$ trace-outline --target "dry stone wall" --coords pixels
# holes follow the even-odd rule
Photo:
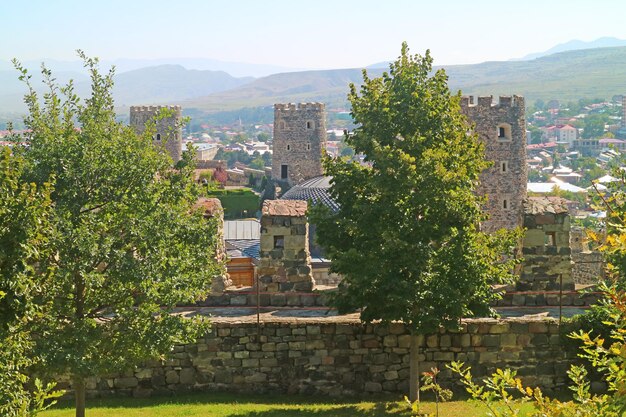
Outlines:
[[[282,322],[262,322],[258,328],[254,322],[216,322],[211,334],[193,344],[177,346],[165,362],[153,362],[122,375],[91,379],[88,383],[89,396],[125,395],[138,397],[188,391],[218,391],[272,393],[294,393],[330,396],[365,395],[373,393],[401,394],[408,390],[410,336],[403,325],[364,325],[357,322],[343,321],[339,318],[331,321],[320,319],[300,319]],[[472,366],[474,377],[480,378],[500,367],[515,368],[526,384],[541,386],[549,391],[564,389],[567,379],[566,372],[576,355],[564,349],[557,322],[551,319],[535,320],[512,320],[477,319],[464,321],[459,332],[443,332],[421,338],[421,369],[442,368],[440,381],[445,386],[458,386],[458,380],[444,366],[452,360],[461,360]]]

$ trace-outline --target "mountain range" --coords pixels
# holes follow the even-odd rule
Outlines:
[[[129,105],[179,103],[192,114],[212,113],[267,106],[277,102],[322,101],[330,108],[347,106],[346,99],[349,83],[359,84],[362,79],[362,69],[347,69],[281,72],[257,78],[233,76],[227,72],[203,69],[187,69],[184,65],[162,64],[118,73],[115,77],[114,98],[121,114],[127,114]],[[484,95],[501,95],[520,94],[526,96],[528,103],[538,99],[575,100],[579,98],[609,98],[614,95],[626,93],[626,46],[605,47],[612,44],[626,45],[626,41],[613,38],[602,38],[590,43],[571,41],[539,54],[531,54],[523,60],[500,61],[469,65],[448,65],[444,67],[448,75],[450,88],[454,91],[461,89],[463,94]],[[0,62],[0,114],[5,114],[0,119],[14,120],[24,109],[22,99],[26,87],[16,79],[18,74],[7,62]],[[77,94],[82,95],[89,93],[89,77],[74,64],[53,61],[54,76],[61,83],[74,78]],[[384,62],[367,67],[370,76],[376,76],[389,67]],[[186,64],[197,66],[209,65],[213,60],[187,60]],[[38,75],[33,72],[33,85],[40,86]],[[595,46],[589,50],[578,47]],[[107,69],[108,65],[103,63],[102,68]]]

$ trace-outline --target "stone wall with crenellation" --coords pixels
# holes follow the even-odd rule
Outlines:
[[[180,161],[182,154],[182,110],[180,105],[173,106],[131,106],[130,111],[130,125],[136,130],[138,134],[142,134],[145,130],[147,125],[151,123],[155,123],[155,118],[158,118],[155,125],[155,129],[153,137],[153,144],[166,150],[174,162]]]
[[[296,104],[274,104],[274,126],[272,168],[272,179],[287,183],[292,186],[312,178],[323,175],[322,158],[326,143],[326,126],[325,105],[321,103],[302,103]]]
[[[526,164],[526,140],[525,109],[524,98],[520,96],[499,96],[499,103],[494,103],[492,96],[478,97],[476,104],[473,96],[461,97],[461,110],[474,125],[474,131],[485,145],[485,158],[494,163],[481,174],[480,183],[477,190],[479,194],[487,197],[485,210],[490,218],[481,223],[481,228],[489,233],[502,228],[513,229],[522,225],[523,209],[523,202],[526,196],[527,169]]]

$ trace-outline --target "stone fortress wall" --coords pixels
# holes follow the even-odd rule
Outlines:
[[[156,125],[156,130],[153,137],[153,145],[163,147],[167,151],[174,162],[180,161],[182,154],[182,110],[180,105],[173,106],[131,106],[130,111],[130,124],[140,135],[144,132],[147,124],[151,122],[163,111],[168,111],[170,115],[159,120]]]
[[[278,318],[270,322],[263,320],[259,326],[252,320],[215,321],[212,333],[195,343],[176,347],[166,360],[152,362],[123,374],[87,380],[88,394],[93,397],[119,395],[141,397],[191,391],[216,391],[274,393],[295,393],[330,396],[366,395],[373,393],[405,393],[408,389],[410,336],[402,324],[381,325],[377,324],[366,325],[344,317],[318,318]],[[509,367],[517,370],[524,383],[551,391],[564,389],[568,380],[566,372],[575,360],[576,352],[563,348],[568,343],[555,319],[476,319],[464,320],[458,332],[442,332],[421,338],[420,368],[424,371],[436,366],[442,371],[438,381],[445,387],[459,387],[457,378],[444,366],[455,359],[472,366],[472,373],[478,380],[498,368]]]
[[[478,97],[476,104],[473,96],[461,97],[461,110],[474,125],[474,131],[485,144],[485,155],[487,160],[493,161],[493,165],[482,173],[480,183],[477,190],[479,194],[487,197],[485,209],[489,215],[489,219],[481,224],[483,230],[489,232],[504,228],[512,229],[522,225],[523,217],[523,202],[526,197],[527,168],[526,163],[526,134],[524,97],[518,96],[500,96],[498,103],[493,103],[493,96]]]
[[[272,179],[279,181],[287,181],[291,186],[324,174],[321,161],[326,144],[326,124],[325,105],[321,103],[305,103],[295,104],[274,104],[274,125]]]

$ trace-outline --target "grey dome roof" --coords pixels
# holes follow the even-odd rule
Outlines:
[[[339,206],[332,198],[329,193],[329,189],[331,186],[330,182],[333,178],[330,176],[319,176],[308,180],[293,187],[284,194],[280,199],[289,200],[303,200],[307,201],[311,200],[315,204],[323,204],[328,207],[333,211],[338,211]]]

